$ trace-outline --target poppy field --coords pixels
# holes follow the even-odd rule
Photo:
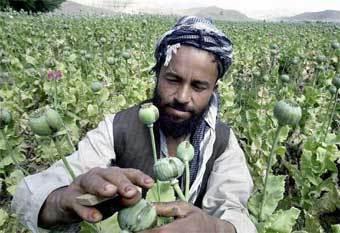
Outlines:
[[[223,79],[218,81],[218,88],[221,99],[220,118],[231,125],[245,153],[254,184],[254,191],[248,203],[249,213],[259,233],[309,233],[340,233],[340,191],[339,187],[340,147],[340,108],[339,99],[340,77],[340,25],[328,23],[273,23],[261,21],[244,23],[230,22],[216,22],[217,26],[232,40],[234,52],[232,65]],[[149,72],[154,64],[153,52],[158,38],[176,23],[176,17],[140,15],[119,15],[110,17],[90,16],[54,16],[43,14],[31,15],[15,12],[2,12],[0,16],[0,232],[28,232],[18,221],[10,209],[10,204],[16,185],[24,176],[41,171],[76,150],[77,144],[89,130],[95,128],[104,117],[152,97],[154,90],[155,74]],[[52,114],[51,109],[61,116],[61,121],[47,122],[43,118]],[[115,232],[107,224],[96,229],[101,232]],[[294,114],[300,115],[291,121],[286,119]],[[82,232],[90,232],[92,228],[84,226]],[[278,102],[283,109],[278,110]]]

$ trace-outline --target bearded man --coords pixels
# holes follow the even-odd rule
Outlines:
[[[153,69],[156,75],[156,84],[154,96],[151,100],[159,109],[160,117],[154,128],[158,157],[176,156],[176,147],[185,139],[189,139],[194,148],[194,157],[190,164],[190,187],[188,203],[178,201],[165,204],[155,204],[159,215],[175,217],[173,222],[144,232],[192,232],[212,233],[217,232],[236,233],[248,233],[257,232],[249,217],[246,205],[253,186],[244,155],[233,132],[227,124],[221,122],[219,118],[219,100],[217,81],[222,78],[232,62],[232,45],[229,39],[207,19],[193,16],[187,16],[180,19],[173,28],[162,36],[156,47],[155,54],[156,64]],[[135,186],[149,189],[154,183],[153,161],[150,141],[147,128],[138,120],[139,104],[108,117],[95,129],[88,132],[85,138],[79,142],[78,150],[67,158],[72,168],[78,176],[73,182],[62,163],[58,162],[44,172],[27,177],[18,185],[13,204],[19,219],[34,232],[60,225],[67,226],[84,220],[94,223],[102,220],[108,213],[113,214],[119,207],[114,205],[128,206],[137,202],[142,195]],[[104,209],[80,205],[75,198],[85,193],[93,194],[100,197],[111,197],[118,194],[119,201],[111,204]]]

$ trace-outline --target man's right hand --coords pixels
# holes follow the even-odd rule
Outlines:
[[[79,176],[67,187],[63,187],[54,191],[49,195],[41,209],[39,215],[39,221],[38,225],[45,228],[49,228],[56,225],[73,223],[83,220],[93,223],[100,221],[103,217],[103,215],[99,210],[94,207],[83,206],[77,202],[76,197],[86,193],[94,194],[94,195],[102,197],[111,197],[118,194],[120,198],[118,203],[122,206],[128,206],[137,202],[142,197],[136,186],[147,188],[151,188],[154,182],[151,177],[136,169],[125,169],[117,167],[111,167],[109,168],[94,168],[86,173]]]

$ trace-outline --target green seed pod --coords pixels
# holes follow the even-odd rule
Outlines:
[[[90,60],[91,59],[91,55],[89,54],[85,54],[85,58],[86,60]]]
[[[158,120],[159,116],[159,112],[157,107],[151,103],[144,103],[146,104],[142,104],[139,110],[138,116],[139,116],[140,121],[147,125],[150,125],[154,123]]]
[[[61,118],[58,112],[52,109],[48,108],[47,109],[45,113],[46,119],[46,120],[49,126],[53,131],[57,131],[61,129],[63,127],[63,123]]]
[[[335,86],[331,85],[328,90],[329,90],[329,92],[333,95],[335,95],[337,91],[337,88]]]
[[[253,74],[254,78],[260,78],[261,74],[261,72],[259,71],[254,71]]]
[[[340,43],[336,41],[335,41],[331,43],[331,47],[334,49],[336,49],[340,48]]]
[[[137,232],[145,230],[151,228],[155,226],[157,222],[157,214],[155,209],[150,203],[143,199],[142,198],[139,202],[132,206],[123,209],[118,212],[118,221],[120,228],[124,231],[133,232]]]
[[[32,131],[36,134],[40,136],[47,136],[52,135],[53,132],[51,128],[50,128],[45,115],[43,115],[37,118],[33,118],[29,119],[29,120],[28,124]]]
[[[316,57],[316,60],[319,64],[325,61],[326,61],[326,57],[324,55],[320,55]]]
[[[288,83],[290,79],[288,75],[286,74],[284,74],[280,76],[280,80],[284,83]]]
[[[269,76],[267,75],[263,75],[262,77],[263,81],[267,82],[268,80],[269,82]]]
[[[86,52],[85,50],[80,50],[79,53],[81,56],[85,56]]]
[[[275,56],[279,54],[279,51],[277,50],[272,49],[271,51],[270,49],[270,52],[271,56]]]
[[[184,141],[180,143],[177,148],[177,152],[176,156],[184,162],[187,161],[191,161],[193,159],[194,155],[194,148],[190,143],[189,141]]]
[[[102,83],[97,81],[93,81],[91,85],[91,89],[93,92],[97,92],[101,90],[103,88],[103,84]]]
[[[100,43],[102,43],[102,44],[106,43],[106,38],[102,37],[100,39]]]
[[[131,54],[128,52],[123,52],[122,55],[123,58],[127,60],[131,58]]]
[[[332,79],[332,83],[338,90],[340,87],[340,76],[337,76]]]
[[[108,57],[107,59],[107,63],[110,65],[114,65],[114,58],[112,57]]]
[[[293,65],[297,65],[299,62],[299,58],[298,57],[294,57],[292,61],[292,62]]]
[[[154,167],[153,167],[156,178],[161,181],[171,181],[171,180],[179,177],[183,174],[184,170],[184,166],[183,162],[179,159],[175,157],[167,157],[158,160],[155,162]]]
[[[4,127],[4,126],[9,124],[11,122],[12,118],[11,113],[6,109],[0,109],[0,128]]]
[[[270,49],[275,50],[277,50],[279,48],[277,44],[271,44],[270,47]]]
[[[296,125],[299,121],[301,119],[301,115],[302,115],[301,109],[297,104],[290,102],[286,100],[282,100],[278,102],[277,102],[274,109],[274,116],[277,118],[279,125],[283,126],[286,125]]]

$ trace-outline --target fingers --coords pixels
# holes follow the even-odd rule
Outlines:
[[[112,196],[117,193],[117,187],[99,175],[99,170],[97,169],[91,169],[89,172],[79,177],[79,185],[83,193],[89,193],[101,196],[108,197]]]
[[[135,169],[123,169],[116,167],[104,169],[102,168],[93,168],[87,173],[79,177],[78,183],[81,189],[85,192],[101,196],[108,197],[112,196],[117,193],[121,195],[124,198],[130,198],[134,199],[138,193],[137,187],[135,185],[148,188],[152,186],[154,182],[152,178],[146,175],[140,171]]]
[[[151,188],[153,185],[154,184],[154,180],[149,176],[145,174],[141,171],[137,169],[128,168],[130,169],[123,169],[124,174],[128,177],[128,179],[132,181],[135,185],[146,188]]]
[[[115,185],[116,186],[118,190],[117,191],[122,197],[129,198],[133,198],[138,192],[137,188],[135,185],[142,187],[150,188],[153,184],[154,182],[150,176],[148,176],[140,171],[136,169],[123,169],[115,167],[116,168],[111,168],[107,170],[103,173],[103,177],[111,183]]]
[[[123,206],[130,206],[136,203],[142,198],[142,195],[139,191],[135,194],[137,195],[135,195],[130,198],[121,197],[120,200],[120,205]]]
[[[173,217],[182,218],[188,215],[192,212],[194,207],[187,203],[182,201],[175,201],[177,202],[158,203],[153,203],[153,204],[156,209],[157,214],[160,216],[169,217]]]
[[[101,221],[103,217],[102,215],[96,208],[92,207],[88,207],[81,205],[77,203],[74,203],[73,208],[74,212],[82,219],[91,223],[95,223]]]

